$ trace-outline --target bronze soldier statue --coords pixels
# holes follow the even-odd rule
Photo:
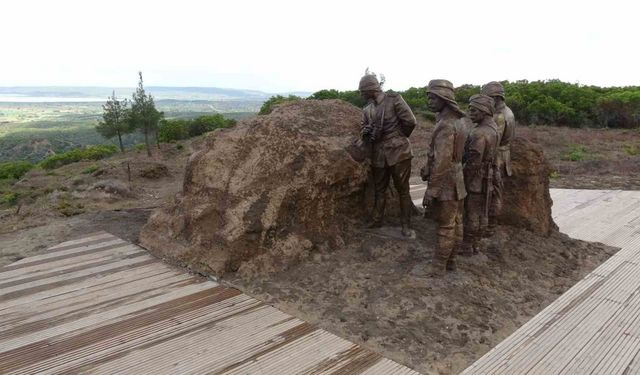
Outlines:
[[[505,103],[505,91],[503,85],[495,80],[486,84],[482,88],[481,93],[489,96],[494,99],[495,105],[494,121],[496,122],[498,133],[498,145],[496,157],[496,165],[501,177],[512,175],[510,150],[510,145],[512,140],[515,136],[515,119],[512,111]],[[489,221],[486,235],[492,235],[496,225],[497,219],[502,209],[503,186],[502,179],[494,181],[494,191],[492,199],[492,203],[489,212]]]
[[[494,180],[500,178],[500,173],[495,164],[496,153],[499,137],[496,123],[493,119],[494,111],[494,99],[481,93],[470,97],[468,116],[476,125],[471,131],[466,142],[463,160],[463,171],[466,189],[468,194],[465,200],[465,210],[464,237],[462,255],[470,256],[477,251],[477,246],[483,230],[487,227],[489,210],[491,206],[491,200],[493,193]]]
[[[427,156],[427,165],[420,170],[423,181],[428,181],[428,185],[423,201],[423,206],[425,210],[433,212],[433,216],[438,225],[437,233],[438,241],[429,272],[431,276],[442,276],[448,271],[456,271],[455,258],[457,247],[461,245],[463,234],[463,217],[464,199],[467,195],[464,183],[462,164],[466,135],[465,125],[462,119],[466,116],[459,108],[454,95],[454,89],[452,83],[446,80],[431,80],[427,87],[427,95],[430,109],[437,113],[436,120],[436,125],[431,137],[430,146]]]
[[[368,102],[364,108],[361,134],[364,139],[371,143],[372,151],[372,163],[375,191],[375,200],[372,227],[380,227],[382,223],[386,200],[386,191],[391,177],[398,192],[401,212],[402,234],[406,236],[411,236],[410,222],[413,206],[409,191],[409,179],[411,172],[412,149],[408,138],[416,125],[416,119],[409,106],[399,94],[382,92],[379,81],[374,74],[366,74],[360,79],[359,90],[361,94]]]

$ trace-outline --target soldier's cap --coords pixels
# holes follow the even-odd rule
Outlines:
[[[483,86],[481,90],[481,93],[492,97],[498,96],[504,99],[505,97],[505,91],[503,85],[499,82],[495,81],[491,81]]]
[[[494,112],[494,106],[495,102],[493,98],[485,94],[475,94],[468,100],[470,101],[469,106],[476,108],[481,111],[489,115],[493,116]]]
[[[461,114],[462,112],[459,108],[455,98],[454,86],[450,81],[442,79],[435,79],[430,81],[426,88],[427,92],[434,94],[448,102],[448,104],[457,109]]]
[[[381,87],[379,82],[375,74],[365,74],[360,80],[358,91],[374,91],[381,90]]]

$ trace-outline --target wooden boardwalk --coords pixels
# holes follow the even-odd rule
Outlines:
[[[590,241],[596,241],[622,248],[616,254],[588,275],[541,312],[462,373],[465,374],[537,374],[544,375],[567,374],[592,374],[621,375],[640,374],[640,191],[567,190],[553,189],[551,195],[554,200],[553,215],[561,230],[572,237]]]
[[[0,269],[0,373],[5,374],[225,374],[353,374],[408,375],[417,373],[377,354],[284,313],[238,291],[200,277],[192,276],[164,264],[139,247],[103,232],[54,246],[41,255],[23,259]]]
[[[44,253],[0,268],[0,374],[74,374],[83,373],[116,374],[365,374],[398,375],[418,373],[249,297],[236,290],[165,265],[142,249],[104,232],[54,246]],[[581,190],[552,190],[554,217],[563,232],[577,238],[619,246],[621,250],[466,370],[462,374],[640,374],[640,192]],[[420,204],[423,188],[414,185],[412,192],[415,201]]]

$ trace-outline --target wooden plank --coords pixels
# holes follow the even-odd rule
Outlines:
[[[0,373],[20,374],[95,373],[110,373],[163,374],[168,373],[202,374],[214,371],[227,374],[259,371],[275,374],[284,372],[323,374],[350,374],[363,373],[391,375],[418,374],[411,370],[370,351],[303,322],[232,289],[204,279],[184,274],[163,264],[140,249],[105,233],[99,233],[52,247],[52,251],[0,269]]]
[[[130,282],[125,282],[109,288],[101,288],[95,291],[91,290],[72,299],[67,298],[50,302],[44,301],[38,305],[39,309],[35,310],[31,305],[21,305],[14,309],[9,309],[0,315],[0,342],[16,335],[57,325],[84,317],[123,304],[133,303],[175,290],[194,282],[193,278],[186,275],[177,275],[173,273],[161,273]]]
[[[113,309],[86,317],[75,321],[28,334],[18,338],[6,340],[0,348],[0,354],[7,351],[39,341],[50,339],[63,336],[72,332],[75,334],[111,323],[119,320],[124,316],[128,316],[143,312],[151,307],[172,301],[204,291],[216,288],[208,283],[200,283],[186,286],[176,291],[128,305],[119,306]]]
[[[627,273],[634,270],[636,276],[640,278],[640,269],[626,267],[601,284],[595,291],[570,309],[563,312],[554,323],[548,326],[529,342],[529,347],[521,347],[518,353],[510,357],[508,362],[503,362],[502,367],[493,370],[495,374],[505,373],[505,371],[527,371],[532,368],[547,355],[549,351],[553,349],[567,337],[577,337],[576,332],[580,332],[584,325],[584,321],[595,311],[604,313],[616,308],[615,303],[610,301],[606,298],[611,292],[615,288],[623,282]]]
[[[80,255],[89,257],[89,259],[104,254],[112,254],[114,249],[128,249],[134,252],[133,246],[136,246],[120,240],[115,240],[99,244],[92,245],[70,254],[63,252],[60,254],[43,259],[35,261],[18,264],[11,264],[0,269],[0,281],[5,282],[10,281],[17,276],[21,276],[29,273],[38,272],[42,272],[42,270],[48,270],[55,269],[61,266],[74,264],[87,259],[79,257]],[[134,250],[139,252],[139,249]]]
[[[463,372],[463,374],[566,374],[583,373],[630,374],[636,369],[640,347],[640,264],[640,192],[608,191],[559,191],[551,190],[552,197],[555,201],[566,200],[561,204],[554,205],[554,218],[562,231],[587,240],[593,240],[623,247],[620,251],[526,324]],[[564,316],[554,315],[559,305],[570,306],[572,307],[564,312]],[[591,295],[579,297],[585,290],[599,283]]]
[[[118,238],[107,232],[103,231],[98,231],[98,232],[87,235],[77,239],[73,240],[66,241],[56,245],[49,247],[48,250],[54,250],[73,245],[76,245],[100,239],[105,239]]]
[[[146,326],[141,326],[135,329],[110,337],[102,337],[88,345],[81,346],[57,356],[51,356],[45,360],[41,360],[20,369],[18,373],[28,373],[32,372],[45,373],[76,373],[104,367],[113,373],[118,372],[114,370],[131,359],[135,362],[139,362],[146,357],[152,357],[151,348],[157,348],[161,345],[171,346],[170,351],[160,353],[153,360],[163,357],[174,358],[178,352],[186,351],[189,345],[199,345],[203,342],[192,337],[199,332],[218,332],[229,326],[242,323],[230,323],[230,318],[252,310],[252,314],[243,316],[246,322],[276,322],[277,318],[271,318],[266,314],[271,311],[257,310],[261,303],[242,294],[219,303],[212,304],[196,310],[176,315],[164,320],[157,320]],[[170,344],[176,340],[180,341],[176,345]],[[236,337],[241,340],[240,336]]]
[[[0,305],[0,314],[17,307],[26,305],[26,309],[31,305],[39,303],[44,300],[48,302],[53,302],[61,300],[67,300],[72,301],[76,296],[84,294],[91,290],[97,290],[104,289],[120,285],[124,282],[128,282],[137,279],[142,279],[157,274],[175,272],[163,267],[158,267],[158,263],[152,263],[141,267],[137,268],[135,273],[132,273],[124,271],[108,275],[86,280],[82,283],[61,286],[56,288],[28,295],[8,301],[3,301]]]

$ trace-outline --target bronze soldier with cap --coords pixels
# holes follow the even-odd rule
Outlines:
[[[463,217],[464,199],[467,195],[465,187],[462,166],[462,161],[466,138],[465,126],[463,119],[465,115],[459,108],[455,98],[453,85],[450,81],[438,79],[430,81],[427,87],[427,96],[430,109],[436,113],[436,125],[431,137],[427,158],[427,165],[421,169],[421,177],[424,181],[428,181],[428,186],[423,199],[423,207],[428,211],[432,211],[438,226],[437,233],[438,240],[429,272],[431,276],[439,276],[456,269],[455,257],[458,245],[461,245],[463,233]]]
[[[512,140],[515,136],[515,120],[512,110],[505,104],[505,91],[503,85],[495,80],[486,84],[482,88],[481,93],[489,96],[493,98],[495,103],[494,121],[496,122],[498,133],[498,144],[496,156],[496,166],[499,171],[501,177],[507,177],[512,175],[510,149]],[[494,191],[491,206],[489,212],[489,221],[487,234],[490,235],[494,232],[497,217],[500,213],[502,209],[502,200],[504,187],[501,179],[494,181]]]
[[[386,192],[390,179],[393,179],[394,186],[398,192],[401,212],[402,234],[406,236],[411,236],[410,222],[413,206],[409,191],[409,179],[411,172],[412,149],[408,138],[416,125],[416,119],[409,106],[399,94],[383,92],[380,84],[375,75],[366,73],[361,79],[359,85],[359,90],[361,94],[368,102],[363,110],[362,137],[371,143],[372,150],[371,163],[373,172],[375,191],[375,200],[372,227],[380,227],[382,223],[386,200]]]
[[[471,131],[466,142],[463,160],[463,171],[467,195],[465,203],[464,237],[462,254],[467,256],[477,252],[478,242],[488,223],[488,213],[493,192],[493,181],[500,178],[500,172],[495,165],[496,152],[499,138],[496,124],[493,119],[494,111],[494,99],[481,93],[470,97],[468,116],[476,125]]]

